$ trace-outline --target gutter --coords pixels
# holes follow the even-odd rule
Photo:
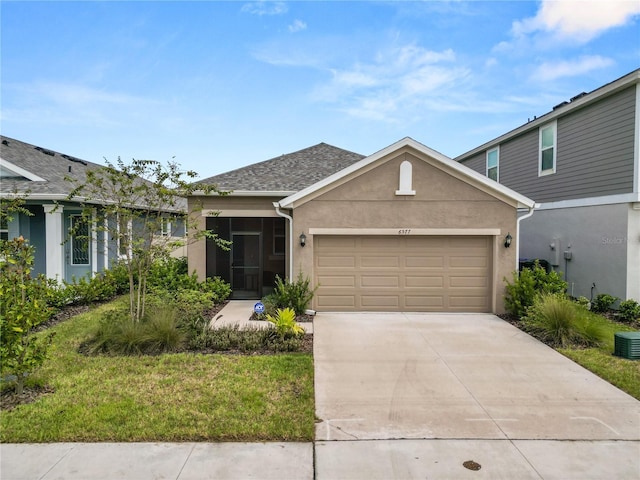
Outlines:
[[[280,210],[280,206],[278,202],[273,202],[274,207],[277,215],[286,219],[289,221],[289,277],[290,281],[293,281],[293,218],[289,215],[281,211]]]
[[[520,245],[520,224],[522,220],[530,218],[534,213],[535,209],[540,207],[540,204],[534,203],[529,209],[529,210],[526,214],[522,216],[517,218],[517,223],[516,236],[517,240],[516,251],[516,272],[520,271],[519,270]]]

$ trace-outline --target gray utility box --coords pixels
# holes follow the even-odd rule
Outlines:
[[[614,354],[623,358],[637,360],[635,359],[640,359],[640,332],[616,332],[614,335]]]

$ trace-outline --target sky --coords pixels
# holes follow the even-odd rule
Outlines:
[[[584,91],[591,91],[640,67],[640,0],[600,1],[293,1],[248,2],[242,1],[108,1],[4,1],[0,2],[0,131],[3,135],[101,164],[106,160],[154,159],[164,163],[173,161],[205,178],[323,142],[368,156],[407,136],[453,158],[552,110],[553,106]]]

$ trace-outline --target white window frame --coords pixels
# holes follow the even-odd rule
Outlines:
[[[172,230],[172,222],[170,217],[161,217],[161,235],[167,237],[167,236],[171,236]]]
[[[538,164],[538,176],[543,176],[552,174],[556,173],[557,157],[557,121],[553,121],[544,125],[539,128],[539,149]],[[553,164],[552,168],[542,170],[543,151],[544,151],[550,148],[554,149],[552,157]],[[553,132],[553,145],[549,147],[544,148],[542,143],[543,139],[543,132],[551,128]]]
[[[122,253],[121,242],[121,237],[124,233],[120,230],[123,228],[123,223],[119,215],[116,217],[117,225],[117,255],[119,259],[123,260],[131,257],[133,252],[132,245],[133,237],[132,239],[133,223],[131,219],[127,220],[126,230],[127,230],[124,234],[128,237],[127,253]]]
[[[489,173],[490,169],[495,168],[496,170],[496,176],[495,181],[499,183],[500,174],[499,176],[500,153],[500,149],[498,145],[497,147],[490,149],[486,151],[486,168],[485,173],[487,178],[490,178]],[[489,164],[489,157],[492,152],[496,152],[496,165],[492,167]]]
[[[4,217],[3,221],[1,222],[0,223],[0,239],[7,240],[9,239],[9,223],[8,218]]]

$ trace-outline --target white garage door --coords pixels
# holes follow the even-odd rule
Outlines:
[[[492,276],[491,237],[479,236],[436,237],[429,236],[314,236],[314,274],[316,285],[320,285],[316,293],[316,307],[318,311],[418,311],[491,312],[491,280]]]

